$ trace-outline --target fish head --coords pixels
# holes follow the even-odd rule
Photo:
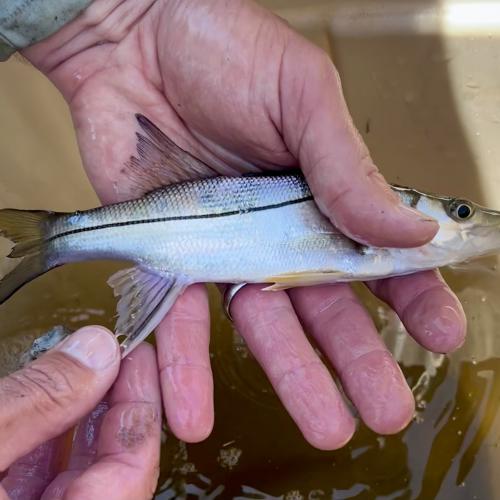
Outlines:
[[[402,188],[398,193],[404,203],[409,205],[424,214],[436,220],[439,224],[439,230],[429,245],[436,249],[441,250],[449,256],[445,259],[450,263],[462,261],[500,251],[500,212],[492,210],[465,199],[441,196],[424,193],[406,188]]]

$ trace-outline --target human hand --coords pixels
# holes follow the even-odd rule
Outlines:
[[[127,500],[149,499],[153,496],[158,474],[161,422],[161,404],[154,350],[150,345],[141,345],[120,364],[120,354],[117,342],[111,333],[100,327],[86,327],[74,333],[48,353],[21,370],[0,380],[0,476],[6,471],[0,486],[0,499],[24,500],[69,498],[74,499],[101,498]],[[64,433],[75,425],[80,420],[70,451]],[[68,461],[66,470],[60,473],[65,454]],[[110,394],[104,396],[113,384]]]
[[[177,143],[222,174],[235,175],[244,172],[300,165],[321,210],[344,232],[360,242],[381,246],[418,246],[433,238],[438,225],[399,203],[376,168],[349,115],[336,71],[328,57],[264,8],[244,0],[141,0],[95,0],[85,13],[50,38],[25,51],[25,55],[53,81],[69,102],[85,167],[103,203],[140,196],[123,165],[135,151],[135,112],[148,116]],[[369,316],[348,285],[340,284],[274,293],[262,292],[259,286],[246,286],[231,303],[234,323],[270,379],[279,397],[309,442],[320,449],[334,449],[348,442],[354,430],[354,421],[330,375],[305,336],[304,329],[318,342],[339,376],[344,389],[369,427],[380,433],[395,433],[409,423],[414,411],[414,400],[401,372],[380,339]],[[200,441],[210,433],[213,423],[212,381],[208,350],[209,314],[205,287],[196,284],[185,292],[157,330],[158,359],[163,399],[170,429],[184,441]],[[465,334],[465,319],[461,305],[436,272],[372,282],[369,288],[395,310],[413,337],[427,349],[444,353],[461,345]]]

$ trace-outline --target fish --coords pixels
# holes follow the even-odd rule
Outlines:
[[[19,359],[19,363],[18,370],[23,368],[33,361],[37,359],[42,355],[52,349],[66,338],[74,332],[63,325],[56,325],[34,340],[27,350],[22,353]]]
[[[218,176],[210,167],[179,147],[143,115],[136,115],[140,130],[137,134],[137,155],[131,157],[128,166],[131,180],[145,189],[155,187],[142,197],[83,211],[68,213],[0,209],[0,234],[15,244],[7,258],[20,259],[19,264],[0,280],[0,305],[25,284],[55,267],[74,262],[98,259],[114,259],[130,261],[134,266],[115,273],[108,281],[118,299],[115,332],[125,356],[150,334],[189,285],[196,283],[264,283],[267,291],[339,282],[364,281],[404,275],[462,262],[500,251],[500,212],[483,207],[467,200],[433,194],[395,185],[391,186],[403,203],[438,221],[440,228],[431,242],[416,248],[380,248],[362,244],[347,237],[319,210],[305,179],[298,171],[236,176]]]

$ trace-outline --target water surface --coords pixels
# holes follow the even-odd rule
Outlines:
[[[417,413],[409,427],[397,435],[386,437],[375,434],[360,423],[352,441],[343,449],[332,452],[318,451],[307,444],[284,409],[241,338],[221,313],[218,293],[212,288],[212,330],[211,353],[215,382],[215,401],[216,421],[214,431],[205,442],[194,445],[180,442],[166,429],[157,499],[184,498],[225,498],[282,499],[359,498],[415,499],[422,498],[490,499],[500,492],[498,480],[493,472],[500,461],[500,420],[497,413],[500,393],[500,309],[499,272],[492,267],[491,261],[485,261],[469,270],[446,271],[446,277],[463,302],[469,321],[469,338],[462,349],[449,357],[427,353],[409,338],[395,315],[360,287],[356,287],[367,304],[381,333],[401,363],[406,377],[417,399]],[[104,281],[120,265],[107,263],[84,263],[66,266],[53,271],[27,286],[1,308],[0,312],[3,334],[0,344],[0,368],[5,373],[15,366],[20,352],[36,337],[54,325],[63,324],[74,329],[92,322],[112,327],[114,319],[114,297]]]

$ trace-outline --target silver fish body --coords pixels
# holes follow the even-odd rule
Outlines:
[[[266,278],[283,274],[341,270],[354,279],[361,274],[373,272],[374,256],[363,255],[358,244],[343,236],[317,209],[307,185],[299,175],[276,175],[278,176],[217,177],[170,186],[157,190],[141,199],[76,214],[59,217],[49,228],[48,236],[50,241],[47,253],[56,265],[70,261],[97,258],[126,259],[153,271],[185,276],[191,282],[266,282]]]
[[[500,244],[500,235],[492,229],[492,223],[500,226],[498,213],[479,209],[464,201],[488,230],[481,237],[479,225],[453,219],[449,208],[458,202],[453,199],[428,195],[406,188],[394,188],[403,201],[439,221],[440,229],[433,241],[419,248],[401,249],[374,248],[359,244],[340,233],[318,209],[307,185],[301,175],[284,175],[212,178],[172,185],[155,191],[140,199],[73,214],[58,216],[47,229],[48,243],[46,253],[52,266],[74,261],[105,258],[129,260],[153,272],[181,276],[191,282],[239,283],[243,282],[268,283],[281,276],[296,277],[295,286],[318,282],[364,280],[411,273],[462,261],[497,249]]]
[[[132,179],[146,191],[153,186],[158,187],[157,179],[165,179],[167,186],[152,191],[138,199],[71,214],[58,214],[7,209],[0,210],[0,233],[15,244],[9,257],[23,257],[17,267],[0,280],[0,304],[26,283],[54,267],[71,262],[98,259],[119,259],[133,262],[135,267],[115,273],[108,282],[118,297],[116,335],[125,337],[121,344],[125,355],[147,336],[169,310],[188,285],[197,282],[240,283],[267,283],[270,290],[343,281],[366,280],[407,274],[460,262],[500,250],[500,213],[463,200],[427,194],[409,188],[393,187],[403,202],[439,222],[439,231],[430,243],[420,247],[403,249],[369,247],[354,241],[339,232],[319,210],[304,179],[299,174],[257,175],[238,177],[210,177],[215,173],[209,167],[178,147],[145,117],[137,114],[136,119],[145,135],[138,133],[137,157],[132,157],[127,165]]]

